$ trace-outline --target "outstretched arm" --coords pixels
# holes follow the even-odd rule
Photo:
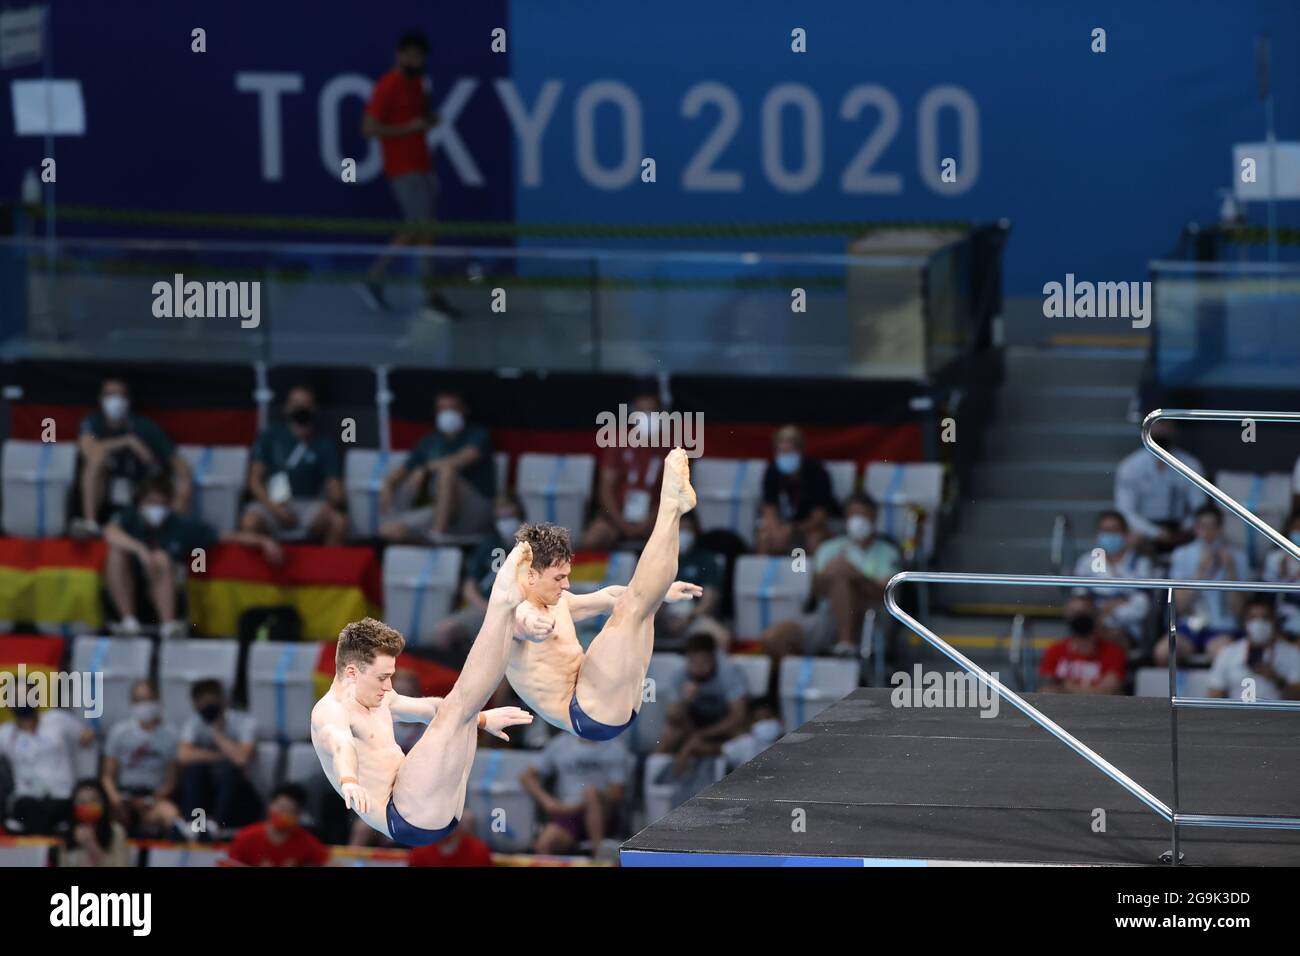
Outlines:
[[[572,620],[576,622],[610,612],[618,600],[627,589],[624,585],[612,585],[583,595],[568,593],[563,599],[567,601]]]
[[[413,698],[394,693],[391,699],[390,709],[393,716],[397,721],[427,723],[432,720],[442,702],[443,698],[431,697]]]

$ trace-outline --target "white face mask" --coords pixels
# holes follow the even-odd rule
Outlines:
[[[148,723],[157,719],[160,715],[160,704],[156,701],[141,701],[132,705],[131,712],[134,718],[141,723]]]
[[[1265,619],[1255,618],[1247,621],[1244,628],[1251,643],[1257,645],[1267,644],[1273,635],[1273,626],[1271,621]]]
[[[108,395],[101,398],[101,407],[104,414],[109,420],[118,421],[125,417],[129,406],[128,400],[125,396],[117,395]]]
[[[759,741],[765,743],[771,743],[781,736],[781,725],[778,720],[770,718],[756,722],[751,729],[751,734]]]
[[[436,419],[437,428],[441,432],[448,435],[458,434],[464,427],[464,416],[456,409],[445,409],[438,412]]]
[[[495,525],[499,536],[504,540],[513,542],[515,534],[520,525],[519,519],[515,517],[503,517],[497,519]]]
[[[696,539],[695,532],[688,530],[681,530],[679,533],[679,553],[684,554],[690,552],[694,545]]]
[[[859,542],[863,541],[870,537],[874,529],[870,519],[862,515],[850,515],[846,522],[846,531],[849,538],[854,541]]]
[[[166,519],[168,514],[168,509],[165,505],[157,504],[146,504],[141,506],[140,511],[143,518],[150,526],[157,527],[161,525]]]

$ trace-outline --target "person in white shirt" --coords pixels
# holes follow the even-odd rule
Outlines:
[[[1293,638],[1300,637],[1300,562],[1279,548],[1271,546],[1263,567],[1263,580],[1272,583],[1290,583],[1296,586],[1297,591],[1279,594],[1277,606],[1280,630]],[[1300,508],[1289,517],[1286,526],[1290,541],[1300,547]]]
[[[71,813],[71,799],[76,779],[76,758],[78,750],[93,745],[93,731],[81,719],[66,711],[24,706],[14,708],[14,720],[0,726],[0,757],[6,758],[11,768],[14,784],[10,807],[5,815],[7,825],[24,833],[48,834]]]
[[[1151,560],[1137,552],[1125,517],[1117,510],[1107,510],[1098,515],[1096,545],[1078,556],[1074,572],[1076,576],[1116,579],[1149,578],[1153,575]],[[1112,640],[1124,647],[1140,644],[1143,630],[1150,608],[1148,593],[1140,589],[1098,587],[1089,589],[1097,605],[1102,636]]]
[[[1247,597],[1244,592],[1187,589],[1175,591],[1178,655],[1180,659],[1203,654],[1212,658],[1222,649],[1240,636],[1240,615]],[[1195,540],[1171,553],[1170,578],[1213,581],[1252,580],[1252,574],[1244,551],[1229,544],[1222,535],[1223,513],[1213,504],[1206,504],[1197,511],[1195,518]],[[1157,666],[1167,663],[1168,642],[1158,641],[1152,649]]]
[[[1205,494],[1185,478],[1166,465],[1142,446],[1124,458],[1117,469],[1115,483],[1115,509],[1122,513],[1131,529],[1141,540],[1142,548],[1164,554],[1193,538],[1191,528],[1195,512],[1207,499]],[[1158,444],[1199,475],[1205,473],[1202,464],[1195,456],[1177,446],[1177,432],[1173,422],[1164,419],[1152,426],[1152,436]]]
[[[1272,596],[1261,594],[1252,598],[1245,612],[1246,637],[1231,644],[1219,652],[1214,659],[1209,678],[1209,696],[1259,700],[1300,699],[1300,648],[1280,638]]]

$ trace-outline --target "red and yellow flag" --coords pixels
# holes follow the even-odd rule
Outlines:
[[[87,630],[99,629],[103,622],[100,595],[100,580],[107,549],[102,540],[80,541],[52,538],[32,539],[0,537],[0,618],[10,621],[31,621],[43,626],[64,625],[80,625]]]

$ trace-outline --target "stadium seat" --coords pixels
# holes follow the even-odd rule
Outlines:
[[[528,521],[535,522],[545,521],[567,527],[576,538],[583,526],[587,506],[591,497],[595,470],[595,458],[590,455],[549,455],[528,453],[520,456],[517,464],[516,489]]]
[[[790,730],[797,729],[831,704],[841,699],[859,686],[859,661],[809,657],[785,657],[781,662],[779,689],[781,701],[781,717],[783,726]]]
[[[0,868],[16,867],[45,867],[49,864],[51,847],[55,841],[45,842],[29,838],[18,842],[0,844]]]
[[[79,780],[99,777],[100,771],[101,743],[96,740],[90,746],[76,748],[74,755],[74,770]]]
[[[241,446],[211,446],[181,445],[178,453],[188,462],[193,474],[193,494],[191,514],[220,532],[235,530],[238,522],[240,501],[246,483],[250,456],[249,449]]]
[[[226,857],[226,849],[195,844],[190,844],[167,846],[155,844],[149,847],[147,861],[149,867],[173,868],[180,867],[214,867],[221,865],[219,861]]]
[[[74,482],[77,455],[75,441],[61,443],[8,440],[4,442],[0,468],[3,485],[3,530],[8,536],[34,538],[63,536],[67,519],[67,499]]]
[[[865,489],[879,504],[878,530],[893,539],[902,546],[915,528],[912,516],[917,508],[925,515],[921,539],[916,545],[916,551],[928,558],[933,555],[938,513],[943,501],[943,465],[938,463],[905,464],[884,462],[870,462],[866,469]]]
[[[1169,692],[1167,667],[1144,667],[1136,672],[1134,686],[1134,696],[1169,697]],[[1179,669],[1176,674],[1176,694],[1182,697],[1204,697],[1208,695],[1208,683],[1210,671],[1206,669]]]
[[[828,471],[834,496],[841,504],[853,493],[857,478],[857,463],[853,461],[827,461],[823,463]]]
[[[307,740],[310,736],[310,714],[316,700],[314,680],[321,649],[315,641],[302,643],[258,641],[250,645],[248,655],[247,683],[249,710],[257,721],[259,739],[284,743]]]
[[[1291,509],[1292,501],[1291,475],[1284,473],[1256,473],[1222,470],[1215,475],[1215,485],[1285,536],[1287,529],[1283,526]],[[1225,538],[1233,545],[1245,550],[1254,570],[1258,571],[1271,553],[1279,549],[1239,518],[1225,511],[1223,530]]]
[[[675,699],[676,689],[680,684],[686,668],[684,655],[673,653],[657,652],[652,654],[647,673],[647,679],[654,690],[654,700],[644,700],[647,694],[643,694],[643,701],[637,718],[627,730],[629,747],[634,754],[642,755],[652,753],[659,741],[666,723],[666,707]]]
[[[191,687],[194,682],[204,679],[220,680],[228,696],[235,684],[239,657],[239,645],[237,640],[204,638],[179,641],[162,642],[159,651],[159,683],[164,721],[178,729],[194,714],[191,698]]]
[[[675,781],[658,782],[660,778],[670,766],[674,758],[673,754],[651,754],[645,757],[643,783],[643,801],[646,825],[650,825],[664,816],[689,797],[681,792],[681,785]],[[711,767],[707,776],[711,783],[722,779],[726,773],[725,757],[711,758]]]
[[[382,570],[384,591],[385,619],[402,632],[411,646],[419,646],[430,640],[438,624],[447,617],[455,603],[463,555],[458,548],[430,548],[414,546],[391,546],[385,551]]]
[[[75,639],[73,645],[71,667],[76,672],[102,674],[103,712],[99,720],[99,735],[106,735],[113,726],[130,715],[130,690],[135,681],[149,677],[154,643],[147,637],[129,637],[82,636]]]
[[[285,757],[284,770],[280,783],[295,783],[307,786],[311,784],[317,776],[322,773],[320,761],[311,742],[297,742],[289,745]]]
[[[731,654],[728,659],[739,668],[744,675],[747,687],[748,697],[765,697],[768,693],[771,668],[771,658],[765,655],[757,654]]]
[[[811,589],[812,575],[809,570],[796,571],[790,558],[746,555],[737,558],[734,575],[735,633],[741,639],[755,639],[772,624],[798,617],[801,613]]]
[[[535,765],[538,755],[534,752],[480,747],[476,753],[467,789],[465,811],[474,814],[476,821],[475,832],[497,852],[518,852],[530,850],[533,844],[537,806],[532,797],[523,789],[519,777],[529,767]]]
[[[257,744],[251,769],[250,778],[255,788],[264,800],[268,800],[278,783],[280,768],[280,762],[283,752],[282,746],[276,742],[262,741]]]
[[[344,486],[348,504],[348,512],[351,535],[362,538],[376,538],[381,522],[379,496],[383,480],[402,465],[406,457],[405,453],[397,452],[384,453],[373,449],[348,449],[344,463]],[[406,489],[400,489],[394,500],[394,510],[401,510],[409,506],[412,493]]]
[[[698,517],[702,531],[729,529],[749,545],[754,541],[759,504],[762,496],[762,482],[767,463],[764,459],[743,459],[739,460],[700,460],[693,463],[691,479],[698,498]]]

